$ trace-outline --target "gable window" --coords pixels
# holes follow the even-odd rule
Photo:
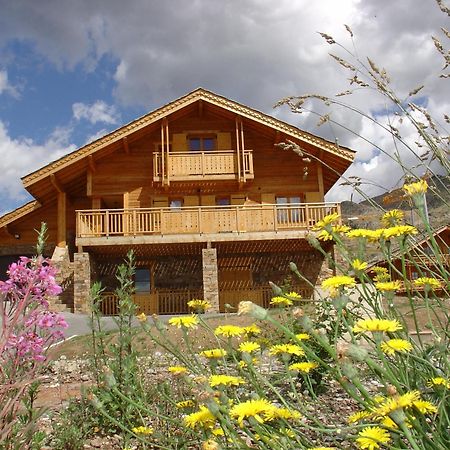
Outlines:
[[[192,136],[188,138],[189,151],[212,151],[216,149],[216,136]]]
[[[137,293],[146,293],[150,292],[150,270],[146,268],[137,268],[135,272],[134,281],[135,279],[134,285],[136,294]]]

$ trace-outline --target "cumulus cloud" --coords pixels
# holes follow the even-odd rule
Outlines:
[[[69,138],[71,134],[71,129],[58,128],[54,130],[45,142],[39,144],[30,139],[24,138],[14,139],[10,136],[6,125],[0,121],[0,158],[2,162],[2,175],[0,179],[0,197],[4,202],[9,203],[18,202],[26,200],[28,196],[24,190],[20,180],[21,177],[27,174],[75,149],[75,146],[69,143]],[[6,209],[3,204],[2,209]]]
[[[105,102],[101,100],[97,100],[97,101],[90,105],[84,103],[78,102],[73,104],[72,107],[73,115],[76,120],[81,120],[83,119],[88,121],[92,124],[100,123],[113,124],[117,124],[119,120],[119,113],[114,105],[109,105]]]

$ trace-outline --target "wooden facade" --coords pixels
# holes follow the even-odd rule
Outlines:
[[[325,215],[339,211],[339,204],[324,203],[324,196],[353,160],[354,152],[312,135],[264,114],[203,89],[198,89],[22,178],[25,187],[36,200],[0,218],[0,257],[29,253],[35,239],[34,231],[43,220],[48,226],[48,253],[56,252],[75,276],[74,286],[75,310],[77,306],[77,276],[71,264],[82,260],[81,254],[89,255],[91,279],[100,279],[109,291],[115,287],[111,269],[131,248],[136,251],[138,268],[148,272],[144,292],[136,293],[136,301],[144,312],[172,313],[184,311],[189,297],[212,295],[205,286],[210,279],[205,268],[208,264],[205,249],[215,249],[216,262],[212,264],[212,291],[218,290],[214,307],[223,309],[225,304],[233,304],[243,296],[267,304],[267,280],[282,281],[280,263],[294,258],[300,265],[314,253],[304,238],[312,226]],[[308,157],[304,160],[293,152],[282,150],[276,145],[286,140],[297,142]],[[104,299],[105,311],[114,311],[114,296],[109,293]],[[223,261],[229,262],[228,272],[223,269]],[[316,265],[320,265],[322,259],[316,254]],[[255,261],[259,258],[266,262],[259,266]],[[170,275],[171,266],[179,272]],[[317,276],[317,270],[311,270],[311,277]],[[231,276],[233,284],[224,280]]]

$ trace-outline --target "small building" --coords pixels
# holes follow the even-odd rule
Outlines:
[[[35,199],[0,218],[0,257],[4,263],[32,253],[40,223],[46,221],[48,228],[47,253],[60,268],[60,280],[66,291],[59,301],[75,312],[87,312],[89,288],[94,280],[100,280],[106,289],[102,306],[105,313],[115,314],[117,306],[113,291],[116,286],[115,270],[130,249],[136,255],[135,300],[141,312],[167,314],[187,312],[186,302],[193,298],[205,298],[213,304],[215,310],[223,311],[227,304],[234,306],[241,300],[250,300],[266,306],[271,296],[268,280],[281,283],[307,296],[322,270],[324,257],[307,243],[306,237],[312,226],[325,215],[339,211],[339,203],[324,203],[324,196],[353,161],[354,152],[236,102],[200,88],[94,141],[22,178],[24,187]],[[309,281],[290,280],[287,274],[289,261],[294,261]],[[280,149],[278,144],[287,140],[297,143],[309,158],[302,158],[294,152]]]

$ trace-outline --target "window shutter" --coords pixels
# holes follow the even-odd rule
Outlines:
[[[244,203],[246,199],[246,195],[244,194],[232,194],[231,197],[231,205],[239,205],[244,204]]]
[[[152,200],[153,206],[154,207],[167,207],[168,205],[168,197],[166,196],[160,196],[156,197],[153,197],[153,202]]]
[[[184,133],[174,133],[172,136],[172,150],[176,152],[177,151],[188,151],[187,140],[187,135]]]
[[[217,149],[220,150],[232,150],[231,139],[231,133],[221,132],[217,134]]]

